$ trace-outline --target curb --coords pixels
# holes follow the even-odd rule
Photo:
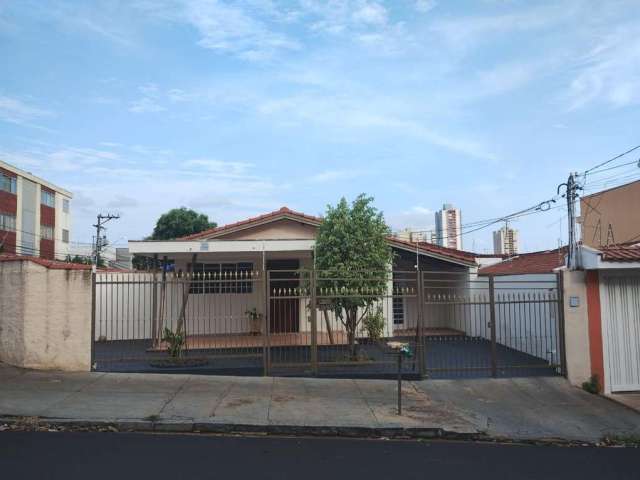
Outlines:
[[[487,438],[485,434],[476,432],[456,432],[437,427],[416,428],[392,427],[311,426],[286,425],[225,424],[221,423],[180,421],[122,420],[86,419],[81,420],[35,417],[11,417],[0,417],[0,424],[27,429],[42,429],[51,430],[60,429],[108,431],[117,432],[197,433],[208,434],[248,434],[257,435],[325,437],[366,438],[478,440]]]

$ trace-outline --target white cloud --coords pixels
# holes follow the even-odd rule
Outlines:
[[[355,22],[373,25],[383,25],[387,23],[388,12],[384,6],[376,2],[366,2],[361,5],[353,12],[352,17]]]
[[[249,163],[206,159],[176,160],[162,167],[150,164],[130,147],[120,144],[117,150],[127,152],[120,154],[106,148],[68,147],[53,147],[42,150],[29,150],[14,152],[0,152],[0,158],[63,186],[75,194],[72,210],[75,239],[86,240],[91,238],[91,227],[99,211],[116,209],[122,217],[109,225],[109,235],[112,240],[122,237],[141,238],[149,234],[156,219],[165,211],[183,205],[209,214],[212,219],[220,223],[233,221],[277,208],[283,203],[277,196],[289,187],[281,182],[276,183]],[[99,178],[99,181],[87,181],[88,178]]]
[[[328,170],[315,174],[310,177],[310,181],[314,183],[324,183],[348,180],[366,175],[370,173],[362,170]]]
[[[416,10],[421,13],[427,13],[432,10],[437,6],[437,2],[434,0],[416,0],[414,5]]]
[[[606,35],[598,38],[597,42],[587,54],[581,59],[579,72],[571,82],[569,86],[569,110],[576,110],[596,102],[603,102],[615,107],[624,107],[640,103],[640,28],[635,25],[628,25],[618,27]]]
[[[394,230],[410,229],[416,231],[430,231],[435,230],[433,222],[434,222],[434,211],[421,205],[417,205],[405,210],[387,215],[387,219],[389,223]]]
[[[131,102],[128,110],[133,113],[155,113],[167,110],[166,108],[159,104],[154,100],[147,97],[142,98]]]
[[[33,120],[39,119],[45,117],[50,117],[54,115],[53,112],[30,105],[17,98],[0,95],[0,119],[7,122],[16,124],[27,125]]]
[[[268,60],[281,51],[294,50],[300,48],[299,43],[283,33],[272,30],[268,25],[241,3],[232,4],[216,0],[167,0],[163,1],[138,2],[137,6],[144,11],[161,20],[187,24],[194,28],[201,35],[197,43],[201,47],[222,53],[232,54],[247,60]]]

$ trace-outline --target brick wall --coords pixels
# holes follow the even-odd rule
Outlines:
[[[46,205],[40,204],[40,211],[41,216],[39,224],[52,227],[55,236],[55,209]],[[46,239],[41,237],[40,244],[40,257],[47,259],[55,259],[55,239]],[[42,190],[55,194],[54,191],[42,186]]]
[[[0,190],[0,213],[4,213],[16,216],[17,208],[17,196],[3,190]],[[15,253],[16,239],[16,232],[11,232],[0,230],[0,242],[3,246],[2,249],[3,253]],[[0,168],[0,173],[11,177],[16,178],[16,174]]]

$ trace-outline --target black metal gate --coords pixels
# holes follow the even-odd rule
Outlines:
[[[142,371],[248,375],[295,375],[349,377],[384,377],[396,374],[397,362],[388,342],[407,343],[414,355],[403,363],[404,374],[435,378],[564,374],[563,327],[561,290],[557,276],[517,277],[480,277],[470,272],[422,271],[353,272],[349,274],[285,268],[297,265],[271,264],[272,270],[233,270],[191,273],[155,272],[94,274],[93,317],[93,365],[96,370],[138,372]]]

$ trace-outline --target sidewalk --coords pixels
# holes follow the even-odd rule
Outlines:
[[[60,373],[19,370],[5,365],[0,367],[0,418],[34,416],[52,423],[111,423],[122,429],[170,431],[187,431],[220,432],[249,431],[290,434],[328,434],[356,436],[462,436],[480,433],[474,424],[462,415],[433,402],[411,382],[404,382],[403,395],[404,416],[396,413],[396,382],[381,380],[335,380],[304,378],[240,377],[183,375],[103,373]]]
[[[389,436],[465,438],[485,436],[515,439],[543,439],[548,438],[596,442],[605,434],[640,434],[640,415],[607,399],[592,396],[570,386],[561,378],[435,381],[403,382],[403,416],[396,413],[396,382],[384,380],[365,380],[251,377],[102,373],[59,373],[22,370],[0,364],[0,424],[18,417],[36,417],[51,424],[74,425],[112,425],[121,430],[205,432],[253,432],[310,435]]]

